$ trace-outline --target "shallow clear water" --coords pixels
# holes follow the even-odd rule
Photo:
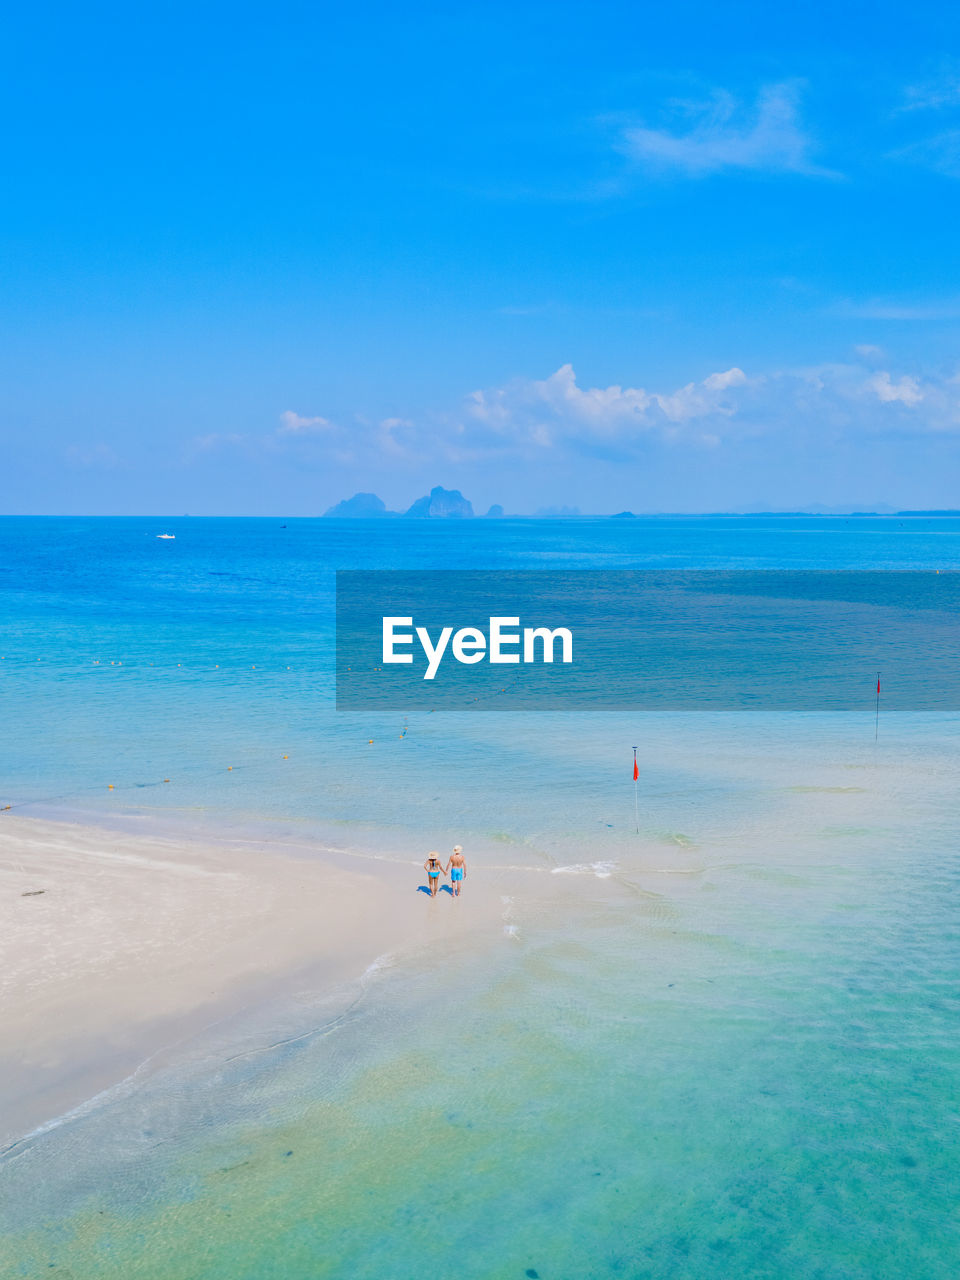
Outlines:
[[[781,519],[337,527],[330,522],[204,521],[1,521],[5,633],[0,666],[9,733],[2,782],[21,813],[147,814],[164,823],[251,830],[395,857],[459,836],[503,900],[503,920],[455,947],[386,961],[350,991],[306,994],[205,1042],[6,1157],[4,1198],[10,1275],[197,1277],[589,1277],[954,1277],[960,1263],[952,1150],[958,1110],[957,716],[887,716],[875,746],[871,709],[862,715],[497,715],[410,717],[408,725],[334,716],[330,706],[330,567],[495,566],[958,567],[960,521]],[[641,743],[641,832],[633,830],[632,743]]]

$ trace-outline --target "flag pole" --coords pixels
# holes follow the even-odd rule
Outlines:
[[[875,743],[878,739],[879,723],[880,686],[880,673],[878,670],[877,677],[876,700],[875,733]]]
[[[639,834],[639,816],[638,793],[638,774],[637,751],[637,747],[633,746],[634,760],[633,774],[635,790],[635,815],[636,833]]]

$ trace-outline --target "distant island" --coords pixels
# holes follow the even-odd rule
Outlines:
[[[429,493],[418,499],[404,512],[389,510],[378,494],[359,492],[327,509],[323,516],[330,518],[370,519],[389,518],[434,519],[469,519],[476,518],[472,503],[457,489],[448,489],[438,485],[431,489]],[[537,509],[532,518],[549,519],[581,517],[580,508],[572,506],[549,506]],[[507,518],[502,504],[494,503],[487,509],[484,519],[498,519]],[[632,512],[622,512],[618,518],[635,518]]]
[[[459,490],[448,490],[436,485],[428,494],[414,502],[404,515],[409,518],[450,519],[472,518],[474,514],[471,502],[463,497]]]
[[[861,510],[845,511],[813,506],[806,510],[785,511],[707,512],[698,513],[660,512],[640,514],[627,510],[608,515],[582,513],[578,507],[564,505],[541,507],[531,515],[508,515],[501,504],[494,502],[480,519],[567,519],[571,518],[629,520],[645,518],[692,516],[718,518],[813,517],[818,516],[827,518],[954,517],[960,516],[960,510],[952,509],[895,511],[889,508],[872,511]],[[327,509],[323,516],[330,518],[365,519],[478,519],[471,502],[457,489],[448,489],[438,485],[412,503],[405,512],[391,511],[377,494],[361,491]]]
[[[576,517],[582,514],[579,508],[574,506],[549,506],[540,508],[535,512],[535,516],[539,518],[559,518]]]
[[[429,493],[418,499],[403,513],[388,510],[382,500],[376,494],[359,492],[348,499],[340,501],[325,512],[324,517],[361,519],[382,518],[458,519],[475,517],[471,502],[457,489],[449,490],[436,485]],[[503,509],[496,504],[488,511],[488,516],[503,516]]]
[[[342,518],[361,518],[366,519],[375,518],[396,517],[398,513],[387,510],[385,504],[376,494],[359,492],[349,499],[343,500],[331,507],[323,514],[327,517]]]

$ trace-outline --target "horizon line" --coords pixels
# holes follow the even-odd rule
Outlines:
[[[917,508],[897,510],[821,510],[795,508],[762,510],[651,511],[606,513],[590,512],[536,514],[532,513],[506,513],[501,516],[409,516],[404,513],[393,512],[375,516],[331,516],[325,513],[301,514],[180,513],[144,513],[44,512],[0,513],[0,519],[55,519],[192,520],[215,519],[275,520],[324,520],[359,523],[381,523],[391,519],[450,524],[478,522],[494,524],[505,521],[535,521],[539,523],[554,521],[720,517],[735,518],[791,517],[796,516],[824,518],[869,517],[888,519],[898,517],[960,517],[960,508]]]

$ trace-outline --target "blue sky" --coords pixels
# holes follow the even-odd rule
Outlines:
[[[2,509],[13,512],[312,514],[362,488],[402,508],[435,483],[459,487],[480,507],[496,501],[517,512],[562,503],[589,511],[960,506],[960,218],[960,18],[944,3],[806,5],[608,4],[289,5],[48,6],[15,14],[0,52],[3,135],[0,427],[7,464]]]

